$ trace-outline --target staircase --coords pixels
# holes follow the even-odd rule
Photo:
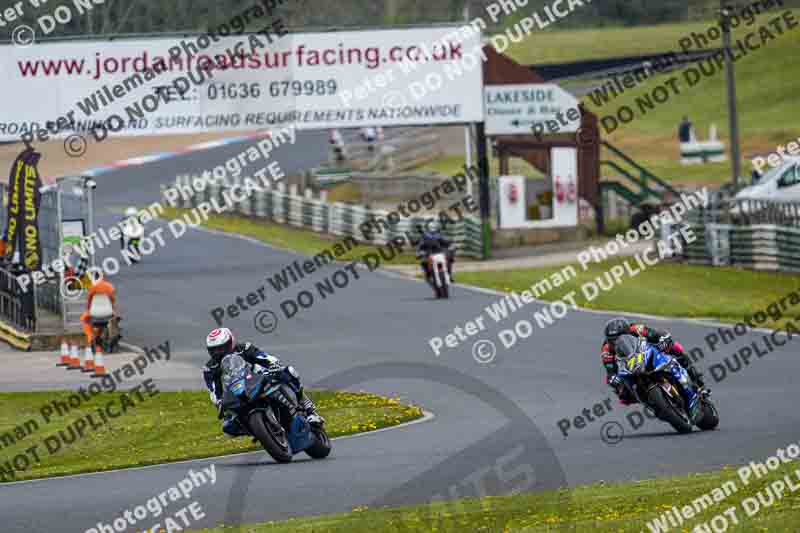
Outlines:
[[[600,159],[601,175],[613,175],[622,180],[608,181],[600,181],[599,187],[603,204],[608,206],[610,195],[616,195],[633,208],[647,201],[654,201],[659,204],[663,203],[667,195],[677,195],[681,193],[668,183],[640,165],[621,150],[607,141],[600,142],[607,149],[606,153],[611,156],[607,159]],[[610,170],[603,170],[608,167]]]

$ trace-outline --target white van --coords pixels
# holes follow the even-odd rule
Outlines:
[[[745,188],[735,195],[735,199],[748,199],[790,201],[800,201],[800,157],[785,157],[783,164],[768,171],[755,184]]]

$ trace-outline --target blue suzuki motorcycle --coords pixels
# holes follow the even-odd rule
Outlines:
[[[698,389],[690,379],[686,370],[671,356],[662,352],[644,339],[624,334],[617,341],[618,376],[622,379],[624,385],[638,401],[654,412],[656,417],[668,423],[679,433],[690,433],[694,425],[703,430],[710,430],[716,428],[719,422],[718,412],[710,399],[707,391]]]
[[[262,444],[265,450],[278,462],[285,463],[290,462],[295,454],[304,452],[314,459],[326,458],[331,452],[331,443],[322,423],[311,424],[302,413],[297,396],[297,391],[280,374],[258,373],[238,354],[229,354],[221,361],[223,391],[221,415],[225,412],[233,412],[246,431]]]

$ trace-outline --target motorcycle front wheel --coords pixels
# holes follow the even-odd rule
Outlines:
[[[137,264],[141,258],[141,254],[139,250],[138,243],[133,243],[133,242],[128,245],[128,251],[132,254],[129,258],[132,264]]]
[[[692,424],[683,416],[679,413],[674,405],[670,402],[661,386],[656,386],[651,389],[648,394],[648,401],[658,417],[671,425],[674,429],[680,433],[690,433],[692,430]]]
[[[268,416],[275,416],[271,412],[267,413],[260,411],[253,411],[248,417],[248,423],[252,433],[262,445],[269,455],[279,463],[287,463],[292,461],[292,455],[286,432],[281,428],[278,433],[273,428],[280,427],[276,419],[271,423],[264,419]]]
[[[439,272],[440,290],[440,297],[445,299],[449,299],[449,285],[446,280],[444,272]]]
[[[719,425],[719,417],[717,409],[710,400],[702,399],[701,404],[703,411],[703,415],[697,423],[696,425],[702,430],[713,430]]]
[[[327,434],[323,428],[319,427],[320,428],[311,428],[315,438],[315,443],[305,450],[306,454],[315,459],[324,459],[330,454],[332,447],[331,442]]]

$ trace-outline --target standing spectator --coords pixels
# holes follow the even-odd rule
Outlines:
[[[365,127],[361,129],[361,133],[362,139],[366,142],[374,142],[377,136],[375,128],[371,127]]]
[[[689,120],[687,116],[683,116],[682,120],[679,125],[678,131],[679,139],[680,143],[687,143],[691,142],[691,138],[692,124]]]
[[[344,145],[344,141],[342,136],[338,129],[332,129],[330,133],[330,137],[329,141],[331,145],[335,155],[337,161],[341,162],[345,160]]]
[[[377,135],[375,128],[371,127],[365,127],[361,129],[361,136],[364,141],[368,143],[368,149],[370,152],[374,151],[374,145]]]

